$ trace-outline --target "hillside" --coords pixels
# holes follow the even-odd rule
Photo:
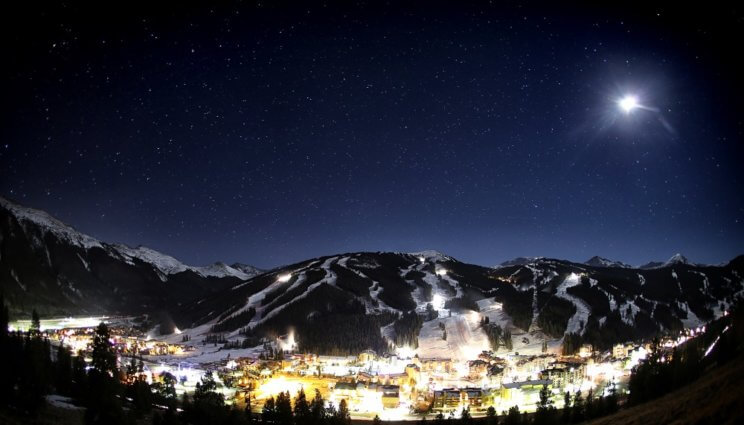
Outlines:
[[[532,259],[513,265],[491,268],[464,263],[440,253],[430,251],[423,253],[361,252],[319,258],[283,267],[235,286],[221,293],[188,304],[179,313],[180,326],[189,327],[208,324],[213,331],[235,336],[277,336],[295,329],[301,349],[353,353],[369,348],[384,352],[387,343],[397,347],[422,348],[427,354],[450,353],[463,348],[452,342],[430,345],[431,340],[439,341],[440,327],[473,350],[488,348],[486,335],[479,322],[483,317],[516,337],[515,350],[545,339],[559,339],[569,332],[582,336],[583,340],[604,348],[616,342],[645,338],[658,333],[699,325],[719,316],[743,289],[744,257],[739,257],[724,266],[701,266],[675,262],[653,269],[643,270],[624,267],[599,267],[553,259]],[[353,329],[365,329],[362,336]]]
[[[28,315],[33,307],[46,316],[59,315],[105,313],[144,313],[177,308],[180,303],[213,293],[255,276],[260,270],[239,264],[232,266],[219,263],[204,267],[186,266],[174,258],[145,247],[132,248],[121,244],[108,244],[80,232],[42,211],[24,207],[0,197],[0,287],[11,308],[11,313]]]
[[[679,255],[649,268],[637,268],[595,256],[584,264],[549,258],[520,258],[492,268],[468,264],[434,250],[411,253],[383,252],[359,252],[316,258],[264,272],[247,265],[217,263],[203,267],[188,266],[172,257],[148,248],[106,243],[79,232],[42,211],[20,206],[0,197],[0,287],[14,314],[27,314],[34,307],[44,315],[167,313],[181,329],[199,327],[201,333],[219,333],[233,340],[243,338],[253,342],[293,331],[302,350],[339,354],[357,353],[364,350],[415,349],[426,356],[457,355],[468,357],[490,347],[495,335],[508,331],[513,337],[513,350],[530,350],[545,340],[558,341],[568,332],[603,349],[616,342],[645,338],[658,333],[699,325],[721,315],[744,287],[744,256],[720,266],[696,265]],[[488,318],[488,327],[479,323]]]
[[[744,400],[744,394],[741,390],[741,383],[744,379],[744,358],[740,357],[720,367],[712,369],[696,381],[656,400],[630,408],[621,410],[616,414],[589,422],[592,425],[619,425],[676,424],[680,425],[689,424],[739,424],[744,418],[744,410],[740,408]]]

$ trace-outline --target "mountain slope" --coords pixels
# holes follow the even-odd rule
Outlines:
[[[47,315],[93,313],[134,313],[177,308],[179,304],[194,298],[203,296],[248,279],[259,273],[257,269],[242,265],[233,267],[220,263],[204,267],[195,267],[184,265],[174,258],[145,247],[132,248],[124,245],[101,242],[74,229],[42,211],[23,207],[0,197],[0,286],[14,313],[28,314],[33,307]]]
[[[698,266],[677,262],[652,270],[587,265],[552,259],[525,260],[513,265],[490,268],[460,262],[442,254],[362,252],[318,258],[281,268],[236,285],[230,289],[184,306],[179,315],[183,328],[210,323],[215,331],[252,336],[282,335],[292,329],[300,329],[298,338],[301,346],[316,345],[306,333],[311,333],[314,338],[332,338],[346,319],[356,320],[361,316],[372,317],[381,325],[380,335],[371,336],[369,348],[376,348],[381,334],[390,342],[401,339],[395,330],[406,327],[398,324],[410,311],[418,313],[423,323],[414,325],[416,336],[435,310],[438,318],[460,315],[482,307],[499,313],[481,312],[515,333],[530,334],[535,332],[559,339],[567,332],[579,334],[586,340],[604,348],[616,342],[646,337],[664,331],[673,331],[685,326],[696,326],[719,315],[743,292],[744,257],[739,257],[723,267]],[[322,327],[323,333],[315,335],[313,327]],[[470,329],[470,333],[482,333],[482,329]]]

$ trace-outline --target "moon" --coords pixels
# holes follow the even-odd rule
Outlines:
[[[632,95],[626,95],[617,102],[619,106],[627,115],[633,110],[639,107],[638,98]]]

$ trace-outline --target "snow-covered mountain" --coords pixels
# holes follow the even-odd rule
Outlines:
[[[516,258],[502,262],[496,267],[505,267],[519,265],[524,265],[528,264],[533,263],[544,258],[545,257],[516,257]]]
[[[0,288],[14,313],[27,313],[35,307],[45,315],[95,313],[151,313],[166,310],[180,328],[196,328],[248,338],[281,335],[293,329],[302,349],[337,354],[356,352],[371,348],[382,352],[395,344],[421,345],[422,354],[435,356],[458,350],[466,359],[488,342],[478,319],[485,317],[519,337],[518,341],[561,338],[568,332],[600,347],[700,324],[719,316],[744,292],[744,255],[720,266],[695,265],[679,254],[651,269],[635,268],[595,256],[584,264],[549,258],[520,258],[493,268],[464,263],[438,251],[401,252],[358,252],[315,258],[262,273],[249,265],[217,263],[202,267],[189,266],[149,248],[105,243],[79,232],[43,212],[23,207],[0,198]],[[440,321],[447,331],[449,343],[442,345]]]
[[[611,260],[598,256],[594,256],[586,261],[585,264],[596,267],[613,267],[626,268],[630,268],[631,266],[625,263],[618,261]]]
[[[482,340],[482,331],[473,317],[488,316],[491,321],[525,338],[561,338],[566,333],[575,333],[589,342],[605,347],[617,342],[643,338],[662,332],[699,325],[722,314],[744,290],[744,255],[721,267],[695,266],[677,261],[649,271],[604,262],[594,265],[543,258],[492,268],[463,263],[441,253],[360,252],[317,258],[274,270],[225,291],[186,305],[182,312],[180,328],[204,325],[216,332],[253,337],[284,334],[293,328],[301,346],[323,351],[322,341],[332,340],[339,352],[353,352],[357,349],[385,347],[381,341],[396,341],[395,320],[409,320],[412,311],[424,318],[417,332],[430,335],[442,320],[449,331],[452,320],[452,332],[466,332],[465,339]],[[350,322],[366,330],[361,343],[357,337],[359,332],[347,329]],[[356,335],[347,342],[342,336],[346,331]]]
[[[664,262],[652,261],[642,265],[638,268],[645,269],[651,269],[663,267],[667,267],[673,265],[685,264],[686,265],[696,265],[690,262],[683,254],[677,253]]]
[[[247,265],[230,266],[218,263],[202,267],[188,266],[172,257],[146,247],[132,248],[122,244],[109,244],[82,233],[43,211],[22,206],[0,197],[0,287],[14,310],[26,313],[33,307],[48,313],[63,314],[92,311],[103,312],[145,310],[156,304],[152,297],[170,297],[170,302],[176,304],[189,300],[191,296],[199,296],[256,276],[262,271]]]

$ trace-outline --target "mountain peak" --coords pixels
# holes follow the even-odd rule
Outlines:
[[[598,256],[594,256],[587,260],[584,264],[591,266],[598,267],[611,267],[628,268],[632,267],[627,264],[619,261],[610,260],[606,258]]]
[[[680,264],[690,264],[689,260],[686,257],[679,253],[678,253],[674,255],[665,263],[665,265]]]
[[[44,211],[20,205],[0,196],[0,207],[7,210],[20,222],[32,223],[38,226],[42,231],[51,233],[55,235],[59,238],[67,241],[74,245],[86,248],[101,247],[101,242],[93,238],[78,231],[71,226],[57,219]]]
[[[453,260],[453,258],[436,250],[424,250],[410,253],[407,254],[415,256],[431,261],[431,260],[436,261],[448,261]]]
[[[516,258],[502,262],[498,267],[503,267],[529,264],[537,262],[537,261],[545,259],[545,257],[516,257]]]

